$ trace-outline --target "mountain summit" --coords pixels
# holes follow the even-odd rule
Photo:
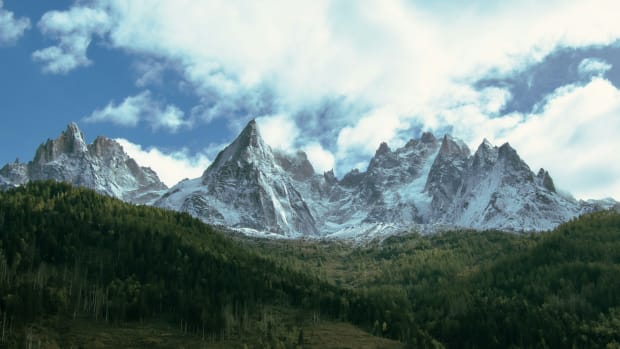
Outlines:
[[[116,197],[129,202],[138,203],[152,203],[167,188],[159,179],[156,173],[149,168],[141,167],[135,161],[126,154],[120,144],[113,140],[100,136],[91,144],[86,144],[83,134],[75,123],[71,123],[56,139],[49,139],[38,147],[33,160],[27,163],[16,162],[5,165],[0,171],[0,186],[9,187],[23,184],[32,180],[51,180],[62,181],[94,189],[101,193]]]
[[[578,201],[557,192],[551,175],[542,168],[535,174],[508,143],[496,147],[485,139],[472,154],[465,143],[448,135],[439,138],[428,131],[409,141],[401,148],[393,149],[386,143],[381,143],[365,171],[353,170],[338,180],[332,170],[318,175],[303,151],[290,153],[272,149],[262,138],[257,123],[252,119],[232,143],[222,150],[199,178],[183,181],[168,190],[151,169],[139,166],[116,141],[100,136],[88,145],[77,125],[72,122],[56,139],[48,140],[39,146],[32,161],[24,164],[17,161],[0,168],[0,191],[29,181],[50,179],[87,187],[129,202],[150,204],[165,208],[189,213],[208,223],[229,226],[250,234],[270,233],[291,237],[312,236],[360,239],[411,229],[428,232],[451,228],[496,229],[512,231],[537,231],[550,229],[582,213],[619,206],[614,200]]]
[[[583,212],[602,208],[591,202],[587,204],[558,194],[549,173],[541,169],[536,175],[508,143],[497,147],[484,140],[473,155],[465,143],[447,135],[439,139],[430,133],[423,133],[419,139],[413,139],[401,148],[393,150],[384,142],[380,145],[365,172],[353,170],[338,180],[331,171],[321,175],[315,173],[305,153],[288,154],[273,150],[262,140],[256,121],[251,121],[234,142],[220,152],[200,178],[183,181],[169,190],[155,205],[162,207],[187,212],[207,222],[289,236],[340,236],[370,235],[382,232],[409,229],[413,226],[425,231],[433,231],[442,227],[460,227],[480,229],[498,229],[515,231],[548,230]]]
[[[255,121],[252,120],[232,143],[219,153],[213,163],[206,169],[201,178],[181,182],[169,190],[155,205],[162,207],[189,212],[207,222],[243,228],[248,228],[292,236],[303,234],[317,235],[318,231],[314,217],[299,191],[294,175],[284,164],[292,165],[297,160],[291,156],[283,154],[275,154],[262,138]]]

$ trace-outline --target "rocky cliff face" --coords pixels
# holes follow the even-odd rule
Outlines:
[[[48,140],[39,146],[32,161],[28,163],[11,163],[4,166],[0,171],[0,175],[8,186],[20,185],[32,180],[51,180],[62,181],[94,189],[101,193],[116,197],[129,202],[145,204],[151,203],[161,195],[167,188],[159,179],[155,172],[148,168],[141,167],[131,158],[127,155],[119,144],[113,140],[98,136],[92,144],[87,145],[81,132],[75,123],[71,123],[56,139]]]
[[[47,141],[37,149],[34,159],[28,163],[11,162],[0,169],[0,189],[6,189],[34,180],[52,179],[84,186],[129,202],[149,204],[189,213],[209,223],[235,227],[251,233],[270,233],[293,237],[308,236],[325,236],[360,239],[386,233],[415,229],[426,232],[449,228],[498,229],[512,231],[537,231],[550,229],[582,213],[620,207],[614,199],[579,201],[557,192],[550,174],[542,168],[535,174],[508,143],[497,147],[484,140],[473,154],[462,141],[448,136],[438,139],[428,132],[393,151],[385,142],[380,145],[365,171],[353,170],[338,180],[332,171],[317,175],[304,152],[287,153],[272,150],[263,140],[256,123],[251,121],[236,140],[223,150],[199,178],[183,181],[168,190],[151,169],[141,167],[125,153],[118,143],[104,137],[97,137],[92,144],[86,144],[78,126],[72,123],[57,139]]]
[[[535,175],[509,144],[496,147],[485,140],[473,154],[463,142],[448,135],[439,140],[427,132],[418,139],[413,139],[401,148],[393,150],[385,143],[380,145],[366,171],[353,170],[338,180],[331,171],[321,175],[316,174],[304,153],[286,154],[275,152],[263,142],[255,122],[251,122],[234,142],[220,153],[201,178],[185,181],[170,189],[155,205],[188,212],[208,222],[291,236],[310,235],[353,237],[360,235],[407,229],[416,226],[425,232],[447,227],[461,227],[481,229],[500,229],[513,231],[549,229],[585,211],[603,208],[600,203],[584,203],[558,194],[549,173],[542,169]]]
[[[200,178],[179,183],[156,202],[157,206],[188,212],[208,222],[232,226],[249,228],[287,235],[309,234],[314,235],[318,234],[315,218],[297,188],[296,180],[304,180],[307,175],[314,176],[314,171],[307,159],[290,157],[283,154],[275,155],[269,146],[265,144],[254,121],[248,125],[234,142],[223,150]]]
[[[541,169],[539,175],[535,175],[512,147],[507,143],[498,148],[493,146],[486,139],[471,157],[467,156],[468,150],[462,145],[460,150],[447,157],[437,156],[427,183],[427,187],[433,197],[433,216],[437,222],[449,225],[482,229],[489,228],[517,231],[522,230],[544,230],[549,229],[573,217],[581,212],[581,204],[575,200],[561,196],[556,192],[548,172]],[[455,168],[452,164],[459,164]]]

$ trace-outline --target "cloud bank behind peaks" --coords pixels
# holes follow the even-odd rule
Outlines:
[[[198,122],[209,123],[218,118],[227,118],[235,125],[250,118],[264,119],[261,124],[266,140],[275,147],[293,146],[312,150],[310,157],[317,168],[323,168],[332,162],[338,175],[368,161],[382,140],[396,146],[415,136],[414,130],[448,131],[475,147],[483,138],[512,140],[537,119],[535,115],[518,114],[500,115],[502,108],[513,96],[503,88],[479,90],[474,83],[489,75],[509,76],[537,63],[556,49],[612,45],[620,39],[619,4],[617,0],[575,0],[472,2],[443,1],[447,6],[429,7],[427,1],[405,0],[384,1],[322,0],[278,1],[209,0],[95,0],[91,2],[80,2],[65,12],[50,11],[38,22],[41,33],[56,41],[56,45],[34,52],[33,57],[42,63],[44,71],[63,73],[92,63],[86,52],[92,39],[101,39],[110,49],[119,49],[141,60],[163,61],[179,77],[186,92],[194,95],[201,103],[188,110],[189,118],[179,110],[155,101],[154,94],[131,96],[119,104],[112,104],[88,117],[92,121],[110,121],[129,127],[146,121],[154,128],[179,130]],[[320,119],[322,103],[329,98],[360,106],[356,112]],[[609,68],[603,61],[582,61],[580,71],[590,77],[602,77]],[[149,75],[137,82],[138,86],[154,90],[159,71],[156,63],[148,69]],[[155,104],[159,116],[150,119],[138,111],[138,104]],[[539,153],[550,163],[559,149],[553,144]],[[285,139],[269,125],[283,126],[289,135],[298,135],[294,142]],[[586,116],[567,109],[571,119],[580,123]],[[326,130],[335,130],[328,140],[323,139]],[[303,119],[309,115],[318,118],[310,121]],[[575,168],[578,174],[587,167]]]
[[[31,26],[29,18],[15,18],[14,13],[3,8],[3,2],[4,1],[0,0],[0,46],[4,46],[13,45]]]
[[[562,189],[570,190],[580,199],[612,197],[620,198],[620,162],[616,161],[620,147],[620,138],[616,135],[620,127],[620,91],[607,80],[595,76],[586,86],[572,85],[557,89],[547,100],[540,113],[529,115],[526,122],[516,125],[503,141],[509,141],[531,165],[535,169],[542,167],[550,171],[557,185]]]
[[[157,173],[161,181],[170,187],[176,184],[180,181],[186,178],[199,178],[211,162],[206,155],[201,153],[200,154],[190,155],[186,149],[183,149],[171,152],[165,152],[155,147],[145,149],[140,145],[131,142],[125,139],[120,138],[115,140],[120,144],[130,157],[134,158],[140,166],[150,167]]]

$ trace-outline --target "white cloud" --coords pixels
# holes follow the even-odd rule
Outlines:
[[[620,39],[619,4],[617,0],[593,0],[505,1],[482,5],[455,4],[433,9],[427,1],[396,0],[392,1],[313,0],[289,2],[276,0],[254,1],[142,0],[97,0],[91,8],[75,7],[63,13],[67,21],[43,20],[39,24],[44,33],[60,41],[55,50],[41,52],[43,62],[68,61],[48,70],[63,72],[72,67],[88,64],[86,50],[94,35],[101,37],[110,45],[143,58],[163,59],[182,75],[186,85],[204,102],[192,110],[191,120],[209,122],[224,115],[233,119],[239,110],[254,117],[268,115],[260,123],[267,142],[276,147],[310,147],[328,129],[337,128],[333,142],[325,150],[334,155],[336,168],[345,169],[370,157],[381,141],[387,141],[393,146],[404,141],[400,137],[414,124],[431,130],[452,129],[454,134],[473,146],[486,136],[489,140],[507,139],[534,120],[535,116],[514,114],[499,118],[498,113],[511,97],[505,89],[476,90],[471,83],[491,72],[497,76],[510,75],[540,61],[559,46],[571,48],[611,44]],[[305,123],[301,116],[293,119],[301,109],[320,104],[325,97],[341,98],[364,106],[365,113],[351,113],[336,121],[327,118]],[[245,102],[266,86],[273,92],[273,105],[268,107],[236,108]],[[82,12],[104,13],[97,30],[82,21]],[[607,66],[591,61],[580,67],[599,77]],[[563,150],[553,143],[538,151],[548,157]],[[43,28],[63,28],[65,23],[77,23],[74,30],[48,30]],[[598,144],[595,133],[587,133],[586,143]],[[613,143],[615,137],[603,132],[604,142]],[[297,125],[314,125],[300,134]],[[168,124],[172,125],[183,120],[176,115]],[[49,18],[62,17],[59,12],[50,12]],[[603,113],[600,118],[611,118],[611,114]],[[601,97],[587,95],[600,103]]]
[[[605,61],[601,59],[595,58],[584,58],[580,63],[578,67],[578,71],[580,75],[585,77],[594,76],[603,76],[606,72],[612,68],[612,65]]]
[[[94,35],[103,35],[110,29],[111,21],[107,13],[100,9],[76,6],[65,12],[61,11],[51,11],[44,14],[38,24],[40,30],[43,34],[59,40],[59,44],[35,51],[32,55],[33,60],[42,63],[44,72],[56,74],[64,74],[79,67],[91,65],[91,61],[87,56],[87,50]]]
[[[150,91],[145,91],[135,96],[127,97],[124,101],[119,104],[111,102],[104,108],[95,110],[92,114],[83,120],[87,122],[111,122],[118,125],[128,127],[135,127],[142,121],[148,122],[153,130],[164,128],[172,132],[176,132],[181,128],[190,126],[191,122],[184,117],[184,113],[177,107],[173,105],[164,105],[153,99],[152,95]]]
[[[198,86],[214,88],[226,96],[267,81],[274,86],[286,105],[293,105],[323,95],[346,95],[368,99],[382,107],[387,104],[401,112],[407,111],[439,95],[458,78],[466,78],[492,68],[505,72],[540,59],[559,45],[575,46],[611,43],[619,37],[620,26],[614,14],[618,8],[616,0],[598,0],[596,6],[584,1],[509,2],[488,8],[455,6],[453,10],[431,11],[404,0],[387,2],[378,0],[361,2],[326,0],[287,2],[269,0],[256,4],[250,1],[140,0],[102,0],[97,2],[115,21],[109,28],[109,38],[112,45],[134,52],[168,58],[176,62],[190,81]],[[67,13],[67,17],[81,17],[75,8]]]
[[[205,154],[199,153],[191,156],[186,148],[172,152],[164,152],[155,147],[144,149],[141,145],[135,144],[125,139],[115,139],[121,145],[130,157],[134,158],[141,166],[149,167],[155,171],[163,182],[168,186],[172,186],[186,178],[196,178],[201,176],[210,163],[210,161]]]
[[[150,102],[150,94],[144,91],[142,94],[126,98],[122,103],[118,104],[111,102],[104,108],[95,110],[92,114],[83,120],[87,122],[111,122],[118,125],[128,127],[136,127],[141,118],[142,107]]]
[[[11,45],[15,43],[31,26],[29,18],[15,18],[14,13],[3,8],[3,2],[4,1],[0,0],[0,46]]]
[[[318,143],[311,143],[302,148],[307,155],[309,160],[317,173],[323,173],[330,170],[334,169],[335,161],[335,157],[331,152],[327,150]]]
[[[272,147],[287,151],[291,151],[299,134],[299,130],[292,119],[282,114],[276,114],[278,115],[265,116],[256,119],[257,124],[258,123],[261,135],[265,142]]]
[[[620,147],[620,139],[617,134],[620,129],[620,91],[607,80],[600,78],[595,78],[585,86],[569,86],[558,89],[547,101],[539,114],[528,115],[525,121],[508,130],[503,141],[509,141],[535,170],[541,166],[550,171],[558,187],[572,192],[576,197],[584,199],[610,197],[620,198],[620,162],[616,161]]]
[[[384,141],[391,143],[397,134],[397,131],[409,128],[409,124],[404,121],[398,114],[391,110],[386,109],[376,110],[360,119],[354,126],[349,126],[345,127],[340,131],[337,141],[339,151],[338,156],[338,160],[344,160],[349,157],[350,153],[359,153],[371,155],[374,153],[380,143]]]
[[[167,68],[166,64],[153,60],[140,60],[133,65],[139,75],[136,81],[136,86],[140,87],[144,87],[148,85],[163,85],[163,80],[162,75]]]

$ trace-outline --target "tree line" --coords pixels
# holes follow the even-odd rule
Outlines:
[[[267,315],[273,306],[296,309],[307,318],[298,321],[316,321],[321,317],[354,323],[375,335],[398,339],[412,348],[549,348],[620,347],[620,215],[616,212],[600,212],[582,216],[545,233],[520,235],[498,232],[455,231],[426,236],[413,233],[395,236],[364,246],[322,242],[252,240],[232,237],[183,213],[127,204],[87,189],[54,182],[36,182],[0,193],[0,346],[20,346],[24,326],[46,317],[86,318],[110,324],[162,318],[188,333],[215,338],[231,338],[255,334],[258,327],[266,340],[258,347],[275,346],[273,331],[278,327]]]

